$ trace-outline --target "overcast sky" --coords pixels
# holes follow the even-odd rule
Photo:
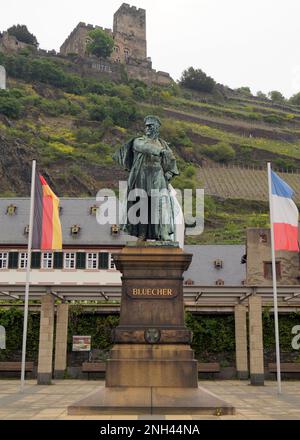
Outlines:
[[[153,67],[158,70],[168,71],[174,79],[179,79],[183,70],[190,66],[200,68],[217,81],[232,87],[249,86],[254,94],[259,90],[266,92],[279,89],[287,98],[300,90],[300,0],[130,0],[130,4],[147,9],[147,26],[148,56],[152,57]],[[122,5],[122,0],[53,0],[49,1],[33,0],[11,0],[7,1],[1,0],[0,31],[6,30],[12,24],[26,24],[31,32],[35,34],[42,48],[59,50],[60,46],[79,21],[112,28],[114,12]]]

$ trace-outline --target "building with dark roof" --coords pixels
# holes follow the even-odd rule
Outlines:
[[[32,268],[32,282],[55,284],[67,283],[110,284],[121,283],[119,272],[115,270],[111,254],[119,250],[129,241],[135,241],[136,237],[129,236],[120,231],[119,226],[110,224],[100,225],[97,221],[97,213],[99,209],[99,205],[94,198],[60,198],[60,214],[63,236],[63,250],[59,252],[42,252],[38,249],[33,249]],[[1,282],[22,282],[25,276],[29,215],[29,198],[1,198],[0,203],[0,271]],[[197,245],[185,246],[186,251],[194,255],[192,263],[184,277],[186,285],[200,285],[204,286],[219,285],[242,285],[245,278],[245,266],[240,264],[241,257],[245,252],[245,246]]]

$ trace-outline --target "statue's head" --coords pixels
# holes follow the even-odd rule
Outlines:
[[[153,139],[157,139],[159,136],[159,134],[161,123],[160,119],[156,116],[151,115],[147,115],[144,120],[145,126],[145,132],[146,136],[151,138]]]

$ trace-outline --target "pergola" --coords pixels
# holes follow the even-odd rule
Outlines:
[[[273,291],[271,286],[208,286],[184,285],[184,291],[185,309],[196,314],[234,314],[235,322],[236,369],[239,378],[249,378],[249,364],[251,383],[260,385],[264,384],[264,362],[262,312],[265,306],[272,312],[273,308]],[[64,373],[67,366],[67,348],[68,314],[69,305],[79,304],[87,314],[90,310],[103,314],[120,313],[121,285],[65,285],[61,284],[53,285],[42,284],[30,286],[29,308],[33,311],[40,311],[41,315],[40,326],[38,368],[38,383],[51,384],[53,351],[54,317],[56,312],[56,328],[54,377],[59,378],[64,377]],[[300,286],[278,286],[278,309],[280,314],[295,312],[300,312]],[[0,284],[0,307],[11,307],[12,305],[23,308],[22,301],[25,295],[25,284]]]
[[[183,288],[186,309],[197,313],[233,313],[236,305],[248,305],[250,296],[257,296],[261,298],[262,306],[272,308],[273,302],[273,291],[272,286],[209,286],[185,285]],[[120,309],[121,291],[121,285],[66,285],[60,284],[54,285],[40,284],[30,286],[30,301],[40,301],[46,294],[51,294],[56,299],[60,300],[64,303],[69,303],[76,304],[76,301],[87,301],[87,308],[89,301],[93,301],[93,307],[99,308],[99,313],[103,307],[103,312],[107,313],[109,309],[116,311]],[[290,286],[278,286],[278,305],[280,313],[300,312],[300,286]],[[13,302],[23,300],[25,296],[25,285],[21,284],[0,284],[0,301],[7,300],[6,304],[1,304],[1,307],[9,307]],[[31,307],[39,307],[38,303],[34,305],[30,304]],[[95,303],[95,301],[101,301],[101,303]],[[22,308],[22,303],[18,305]],[[112,304],[115,300],[116,304]]]

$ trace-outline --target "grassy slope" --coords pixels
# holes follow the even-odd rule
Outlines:
[[[159,114],[163,120],[162,136],[173,144],[182,174],[173,184],[178,187],[194,187],[202,185],[195,170],[201,164],[217,162],[260,164],[271,158],[274,163],[281,167],[300,168],[300,108],[274,106],[268,102],[235,95],[229,91],[227,98],[219,94],[211,96],[187,92],[179,89],[155,89],[143,97],[135,95],[136,89],[130,84],[118,86],[112,95],[135,106],[136,114],[130,123],[117,123],[110,118],[97,117],[90,108],[103,108],[110,99],[106,93],[69,93],[58,87],[10,77],[8,84],[10,89],[19,90],[22,110],[18,118],[7,118],[0,115],[0,135],[13,154],[15,146],[20,144],[28,150],[25,167],[29,167],[31,158],[36,157],[41,168],[59,195],[94,195],[100,187],[115,187],[119,179],[126,177],[113,163],[111,156],[115,148],[142,128],[142,116],[149,112]],[[203,236],[187,238],[189,243],[243,243],[246,226],[265,226],[268,222],[266,203],[206,198],[206,227]],[[21,182],[16,171],[13,175],[2,172],[0,184],[1,195],[25,195],[29,193],[29,180]],[[8,157],[4,155],[1,159],[3,170],[6,166]]]

